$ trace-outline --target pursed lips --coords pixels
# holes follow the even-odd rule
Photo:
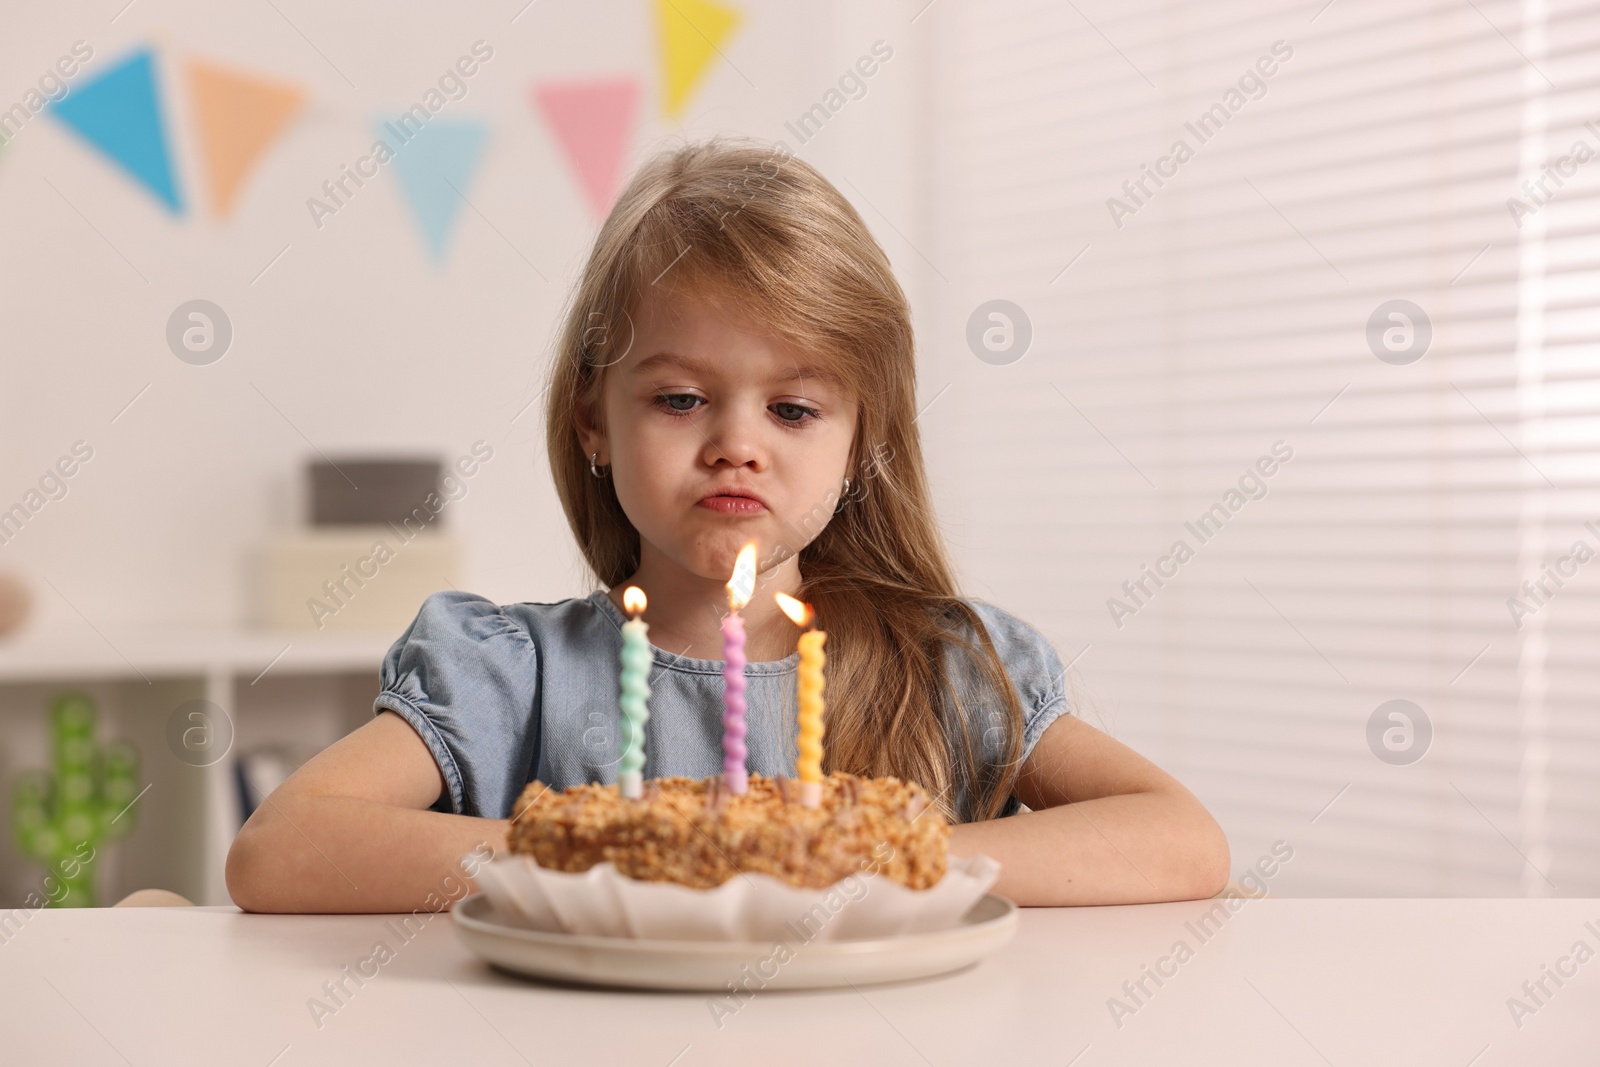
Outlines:
[[[748,514],[767,510],[761,500],[753,496],[739,495],[724,491],[704,497],[698,502],[698,506],[723,514]]]

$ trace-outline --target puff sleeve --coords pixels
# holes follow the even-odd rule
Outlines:
[[[1024,719],[1020,763],[1025,763],[1042,734],[1060,715],[1073,713],[1066,695],[1066,667],[1048,639],[1032,625],[986,601],[966,598],[986,628],[1020,702]],[[1003,717],[992,699],[984,699],[980,694],[981,681],[963,656],[960,664],[947,660],[947,677],[961,690],[960,697],[967,710],[967,730],[982,740],[982,750],[987,760],[998,764],[1003,758],[1006,737]],[[1002,814],[1011,814],[1020,806],[1013,797]]]
[[[530,632],[491,601],[472,594],[450,591],[429,595],[408,627],[389,649],[380,666],[380,692],[374,703],[374,714],[387,709],[401,716],[416,730],[435,759],[447,788],[430,810],[491,818],[506,818],[534,760],[538,741],[537,702],[539,658]]]

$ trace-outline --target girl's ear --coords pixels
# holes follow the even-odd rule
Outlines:
[[[592,405],[579,401],[574,407],[574,421],[585,456],[595,452],[603,451],[605,444],[605,436],[596,426],[595,413]]]

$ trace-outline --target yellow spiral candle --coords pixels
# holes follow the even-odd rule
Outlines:
[[[825,655],[823,648],[827,633],[811,627],[800,638],[798,644],[800,660],[798,670],[798,727],[799,731],[797,767],[802,805],[812,808],[820,807],[823,775],[821,769],[824,704],[823,698]],[[781,610],[798,625],[809,625],[814,616],[811,606],[783,593],[776,593],[775,598]]]

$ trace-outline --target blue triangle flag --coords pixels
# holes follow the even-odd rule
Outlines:
[[[394,162],[399,182],[434,261],[443,262],[447,245],[461,211],[472,178],[478,167],[488,134],[487,123],[476,120],[433,118],[419,129],[414,129],[415,119],[410,124],[386,122],[379,131],[389,143],[405,138],[397,147]]]
[[[171,162],[159,87],[154,73],[154,53],[148,49],[141,49],[98,77],[75,88],[70,94],[49,106],[50,113],[156,195],[175,214],[183,213],[183,202]]]

